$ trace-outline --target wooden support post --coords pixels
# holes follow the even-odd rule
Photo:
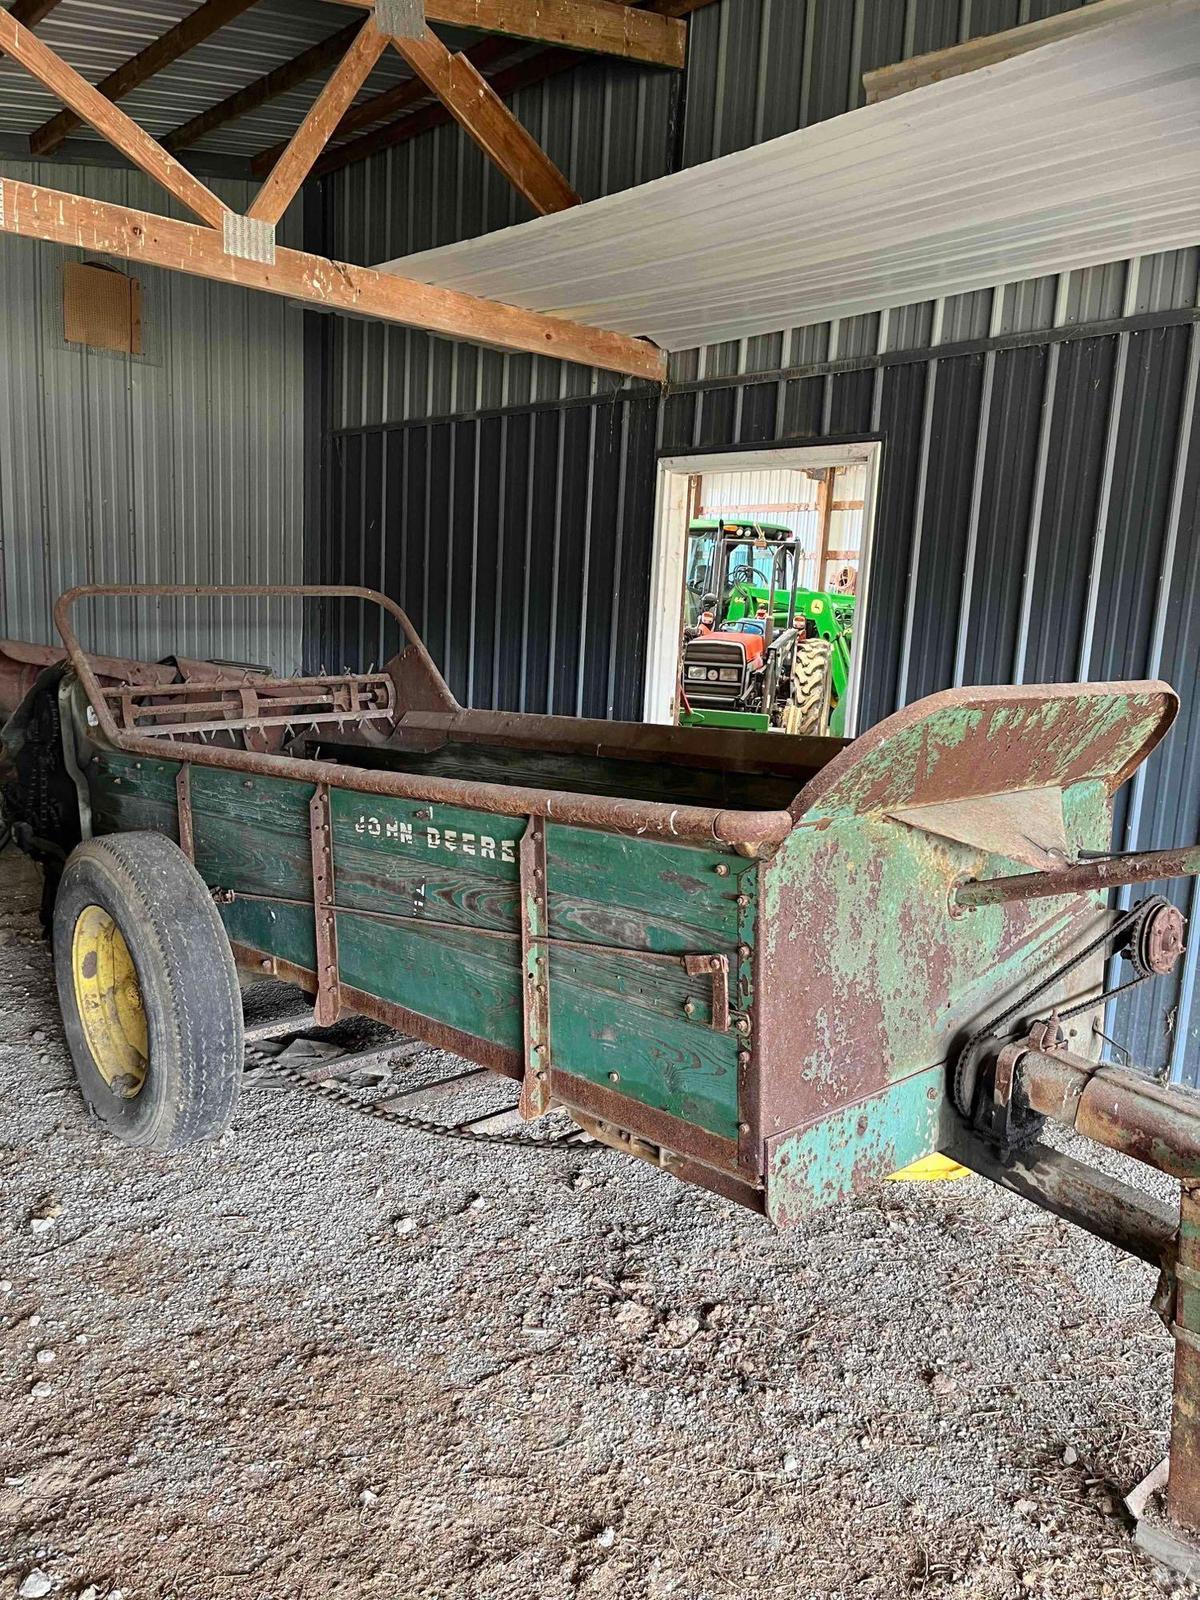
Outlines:
[[[255,0],[208,0],[180,22],[102,80],[95,88],[99,96],[109,101],[120,99],[247,10]],[[44,156],[52,153],[82,120],[92,120],[69,100],[69,110],[58,114],[31,135],[30,148],[33,156]],[[109,137],[106,130],[97,129]]]
[[[837,468],[824,468],[824,474],[819,482],[817,494],[819,553],[815,588],[820,592],[826,589],[826,567],[828,563],[831,538],[831,525],[834,506],[834,484]]]
[[[149,135],[10,14],[0,10],[0,48],[78,114],[74,121],[83,119],[133,163],[212,227],[221,227],[228,207]]]
[[[426,0],[426,21],[505,35],[679,69],[685,65],[687,25],[678,18],[606,0]],[[375,0],[336,0],[341,4],[370,9]]]
[[[250,220],[277,224],[301,186],[332,133],[387,46],[388,39],[369,18],[324,87],[248,210]]]
[[[500,348],[540,354],[662,383],[666,376],[666,356],[647,341],[386,273],[284,248],[277,249],[273,263],[226,253],[221,235],[206,227],[4,178],[0,180],[0,232],[45,240],[275,294],[327,310],[354,313]]]
[[[428,29],[422,38],[395,37],[392,43],[425,85],[435,93],[451,115],[539,214],[559,211],[580,203],[580,197],[547,154],[518,120],[464,54],[454,54]]]

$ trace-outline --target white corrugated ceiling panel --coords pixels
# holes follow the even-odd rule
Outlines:
[[[1161,10],[837,118],[635,189],[473,240],[384,264],[390,269],[425,281],[647,337],[669,350],[682,350],[1150,252],[1182,248],[1200,239],[1200,0],[1163,0]]]

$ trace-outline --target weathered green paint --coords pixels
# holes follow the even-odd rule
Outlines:
[[[1101,685],[1093,693],[1081,688],[1080,700],[1069,697],[1030,699],[1013,689],[1011,699],[992,698],[978,704],[922,702],[930,708],[926,715],[907,722],[895,717],[852,745],[852,755],[831,763],[818,781],[819,799],[805,816],[810,821],[911,805],[923,794],[927,800],[930,777],[939,767],[962,778],[949,791],[963,798],[1010,788],[1069,786],[1090,777],[1113,781],[1153,740],[1163,721],[1163,695],[1147,689],[1106,693]],[[1021,749],[1021,767],[1005,766],[1006,753]]]
[[[730,854],[583,829],[549,825],[546,830],[551,936],[677,954],[730,951],[736,942],[737,900],[741,885],[754,879],[753,864]]]
[[[738,1116],[736,1032],[718,1033],[711,1028],[711,985],[702,979],[687,979],[681,967],[553,947],[550,962],[550,1041],[554,1067],[722,1136],[736,1139]],[[686,1000],[695,1007],[691,1017],[682,1010]]]
[[[766,1176],[767,1215],[778,1227],[795,1225],[816,1207],[854,1194],[870,1183],[938,1150],[943,1141],[944,1071],[938,1066],[890,1084],[883,1092],[861,1103],[845,1105],[800,1130],[779,1137],[769,1143]]]
[[[891,1107],[894,1087],[928,1072],[944,1094],[947,1064],[968,1034],[1100,929],[1103,898],[1091,896],[960,911],[950,903],[956,882],[1026,869],[1006,858],[890,819],[889,810],[933,801],[969,805],[972,796],[1065,780],[1063,815],[1068,854],[1108,848],[1111,779],[1161,724],[1163,695],[1080,691],[1079,696],[1046,700],[1031,693],[1005,701],[997,691],[983,708],[952,700],[927,702],[888,728],[841,753],[801,796],[797,827],[765,869],[760,936],[767,999],[757,1029],[763,1133],[767,1140],[827,1124],[844,1106],[869,1106]],[[883,1138],[866,1142],[852,1166],[856,1183],[876,1178],[937,1149],[936,1142],[897,1149]],[[1099,976],[1076,972],[1043,1006]],[[1071,1045],[1085,1052],[1095,1048],[1084,1018]]]
[[[687,977],[680,956],[699,953],[728,955],[736,977],[732,1005],[748,1005],[751,963],[735,951],[752,938],[756,868],[734,855],[550,824],[546,829],[549,933],[595,950],[553,947],[550,963],[550,1045],[552,1066],[723,1137],[736,1138],[738,1111],[737,1031],[713,1031],[711,979]],[[518,1053],[524,1045],[518,855],[526,821],[457,808],[330,790],[340,982]],[[220,911],[231,938],[311,971],[315,965],[308,807],[312,785],[192,766],[191,793],[197,867],[210,885],[235,895]],[[105,755],[93,782],[98,830],[152,828],[177,837],[175,765]],[[271,902],[240,897],[243,893],[282,897]],[[407,919],[404,923],[377,921],[378,914]]]

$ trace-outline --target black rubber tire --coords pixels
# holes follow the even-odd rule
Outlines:
[[[822,736],[828,732],[832,654],[832,647],[828,640],[819,638],[798,643],[793,663],[790,701],[785,710],[784,727],[789,734]]]
[[[64,1029],[83,1098],[94,1116],[121,1141],[142,1149],[165,1153],[219,1137],[231,1123],[243,1072],[243,1022],[240,989],[229,941],[209,891],[199,873],[174,842],[158,833],[136,832],[97,837],[79,844],[65,864],[54,910],[54,965]],[[98,906],[115,921],[133,959],[147,1025],[148,1057],[144,1085],[133,1099],[114,1091],[98,1070],[79,1013],[72,967],[73,935],[79,917],[88,906]]]

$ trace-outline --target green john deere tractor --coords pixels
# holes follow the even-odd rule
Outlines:
[[[796,586],[796,578],[805,553],[787,527],[733,517],[695,519],[690,525],[685,575],[685,602],[679,722],[683,725],[783,731],[798,734],[843,734],[850,667],[855,598]]]

